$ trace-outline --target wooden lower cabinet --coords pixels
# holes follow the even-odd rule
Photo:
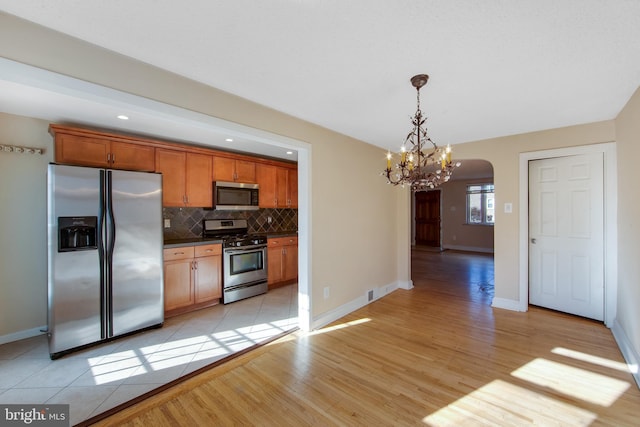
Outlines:
[[[267,258],[268,266],[268,285],[270,289],[295,282],[298,276],[298,243],[297,236],[290,237],[268,238]]]
[[[169,317],[219,303],[221,295],[222,271],[221,253],[222,249],[220,244],[178,247],[164,250],[164,262],[165,316]]]

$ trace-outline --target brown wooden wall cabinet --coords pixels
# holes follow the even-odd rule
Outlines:
[[[255,162],[224,157],[215,156],[213,160],[214,176],[215,181],[239,182],[246,183],[256,183],[256,166]]]
[[[149,171],[153,172],[155,168],[154,157],[154,148],[139,145],[96,138],[67,134],[62,134],[56,139],[55,156],[56,163],[75,165],[91,166],[127,170]]]
[[[258,164],[256,167],[256,181],[260,187],[260,195],[259,206],[262,208],[298,208],[297,186],[297,170],[295,169],[281,167],[273,165]]]
[[[271,238],[268,239],[267,257],[268,267],[268,285],[270,289],[295,282],[298,275],[298,239],[296,235],[291,237]]]
[[[210,306],[218,303],[222,295],[222,244],[211,244],[210,245],[188,246],[164,249],[164,262],[165,316],[167,317]]]
[[[169,150],[157,148],[155,154],[156,172],[163,173],[163,206],[180,207],[212,207],[212,156],[204,154],[186,152],[177,150]]]
[[[51,124],[49,130],[55,141],[55,162],[61,164],[122,169],[126,170],[156,172],[163,174],[163,206],[178,207],[197,207],[208,208],[212,207],[212,181],[220,181],[259,183],[261,190],[260,207],[269,208],[297,208],[297,170],[295,164],[245,155],[225,152],[206,148],[144,138],[60,125]]]

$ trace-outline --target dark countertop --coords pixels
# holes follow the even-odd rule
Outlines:
[[[210,238],[205,238],[200,237],[196,238],[170,239],[164,241],[164,248],[171,248],[187,246],[194,246],[210,244],[217,244],[222,243],[222,240],[214,237]],[[297,236],[297,231],[284,231],[281,232],[255,233],[258,235],[267,236],[267,238],[287,237],[292,236]]]
[[[298,235],[297,231],[285,231],[281,232],[277,232],[259,233],[255,233],[259,235],[267,236],[267,238],[272,238],[283,237],[296,236]]]
[[[196,246],[210,244],[217,244],[222,243],[222,240],[218,238],[186,238],[182,239],[172,239],[164,241],[164,248],[170,248],[188,246]]]

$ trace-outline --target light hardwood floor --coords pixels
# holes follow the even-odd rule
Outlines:
[[[444,426],[477,425],[640,426],[640,393],[627,368],[609,330],[598,322],[534,307],[525,313],[490,308],[493,279],[492,256],[451,252],[438,253],[413,251],[413,290],[398,290],[320,330],[309,334],[298,332],[204,373],[104,420],[96,425],[160,426],[243,425],[275,426],[392,425]]]

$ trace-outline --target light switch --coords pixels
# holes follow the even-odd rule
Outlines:
[[[504,213],[512,213],[512,203],[504,203]]]
[[[170,220],[171,219],[164,219],[164,228],[169,228],[171,227]]]

